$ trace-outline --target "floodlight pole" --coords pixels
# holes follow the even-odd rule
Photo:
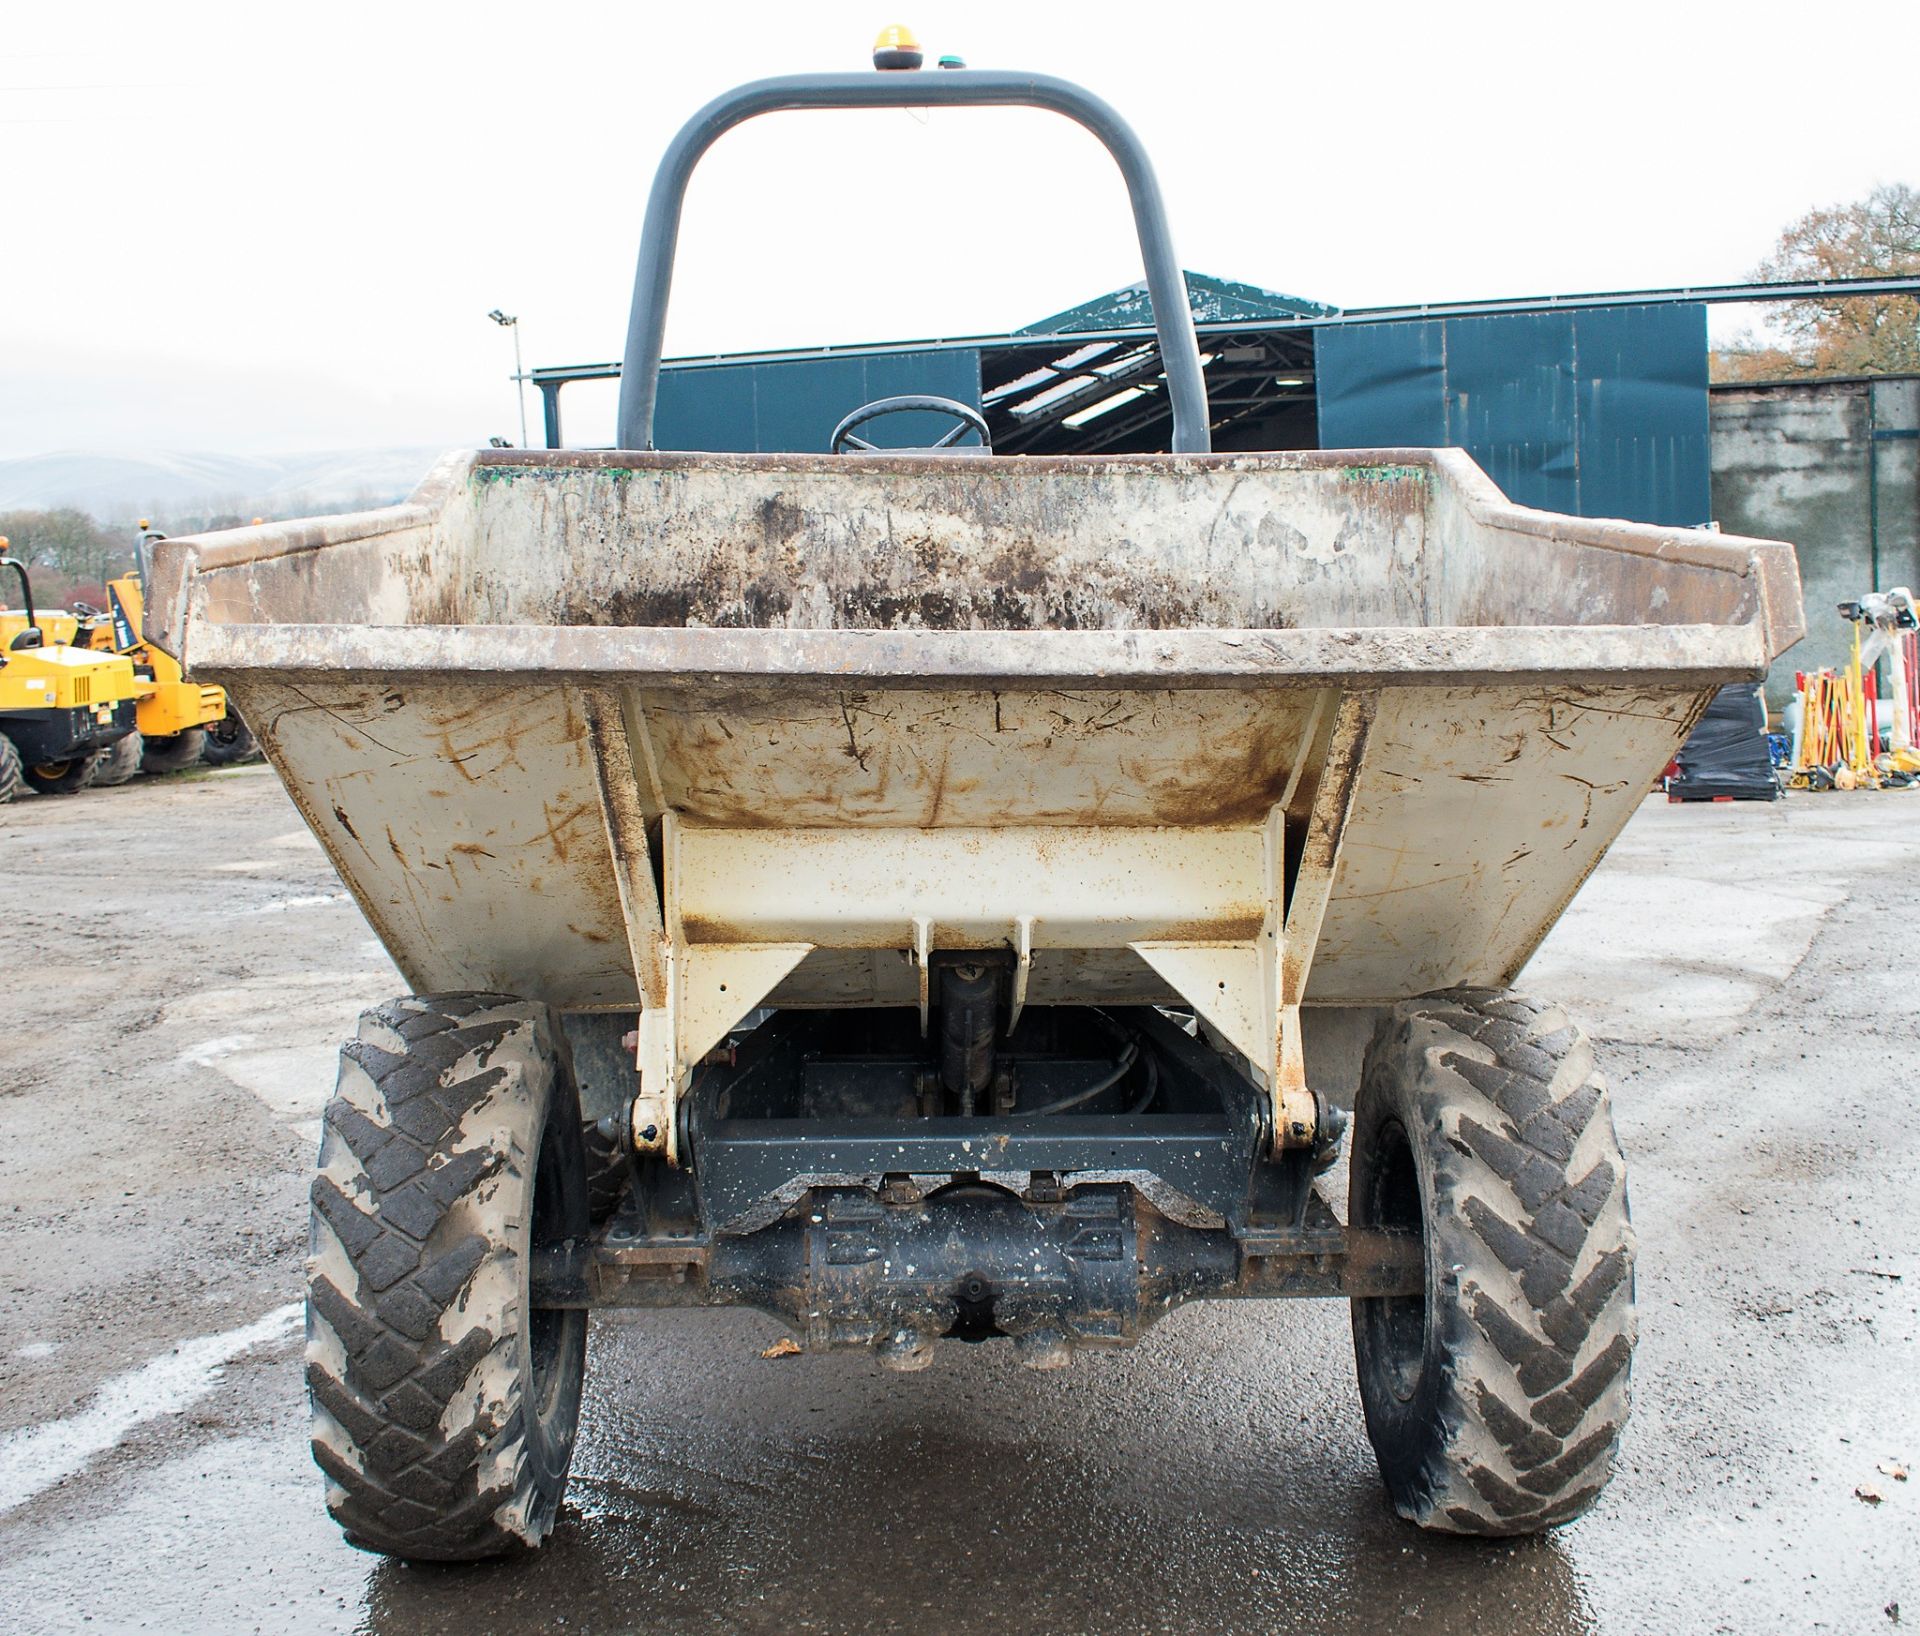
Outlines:
[[[528,447],[528,438],[525,391],[526,376],[523,365],[517,316],[505,315],[502,309],[495,308],[488,315],[495,323],[512,330],[515,358],[515,372],[513,378],[516,383],[518,402],[522,448]]]

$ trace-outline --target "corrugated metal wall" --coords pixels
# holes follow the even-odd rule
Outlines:
[[[1585,516],[1607,516],[1672,525],[1700,525],[1711,517],[1705,308],[1692,304],[1331,326],[1315,332],[1319,445],[1328,448],[1455,446],[1468,450],[1508,496],[1523,504]],[[904,351],[667,369],[661,377],[656,446],[716,452],[823,452],[836,422],[855,407],[885,396],[922,391],[980,406],[982,361],[977,349]],[[898,416],[871,426],[872,441],[895,447],[925,446],[951,425],[937,416]]]
[[[879,398],[914,392],[952,398],[978,409],[981,395],[980,356],[977,350],[960,349],[865,356],[783,360],[753,364],[668,368],[662,372],[656,419],[656,448],[713,452],[826,453],[833,428],[847,413]],[[924,447],[952,428],[952,420],[935,415],[901,414],[871,423],[859,434],[881,447]]]
[[[1704,305],[1676,305],[1328,327],[1316,334],[1316,377],[1321,447],[1457,446],[1466,449],[1508,496],[1519,503],[1578,515],[1692,526],[1711,518],[1707,343]]]

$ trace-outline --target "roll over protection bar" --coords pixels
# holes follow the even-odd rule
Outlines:
[[[1153,168],[1138,137],[1110,105],[1076,85],[1053,77],[1006,71],[962,69],[925,72],[801,74],[755,81],[718,96],[690,119],[672,140],[655,176],[644,220],[622,374],[616,443],[625,450],[651,450],[667,309],[684,194],[696,164],[719,136],[744,121],[771,112],[791,110],[955,106],[1027,106],[1054,111],[1081,124],[1104,144],[1120,169],[1131,200],[1172,408],[1174,453],[1210,453],[1210,426],[1203,370],[1186,291]]]

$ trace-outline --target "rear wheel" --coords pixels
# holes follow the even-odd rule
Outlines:
[[[103,753],[95,751],[62,760],[23,767],[23,776],[27,785],[38,793],[49,795],[64,795],[80,792],[92,783]]]
[[[239,715],[229,706],[228,714],[206,727],[202,757],[207,765],[218,767],[242,764],[259,758],[260,753],[253,734]]]
[[[1398,1005],[1383,1021],[1367,1051],[1353,1124],[1349,1218],[1356,1227],[1420,1231],[1425,1244],[1425,1294],[1354,1301],[1352,1314],[1361,1395],[1370,1439],[1396,1510],[1423,1527],[1459,1533],[1507,1535],[1537,1531],[1579,1516],[1606,1483],[1628,1408],[1628,1371],[1634,1341],[1633,1234],[1628,1216],[1624,1164],[1588,1041],[1560,1009],[1505,992],[1463,990]]]
[[[143,746],[141,737],[136,730],[116,740],[102,752],[93,779],[94,786],[113,787],[127,782],[140,771]]]
[[[166,774],[183,770],[198,763],[202,755],[205,739],[204,729],[194,727],[170,736],[145,738],[142,759],[142,769],[149,774]]]
[[[594,1122],[583,1122],[581,1133],[586,1172],[589,1215],[593,1224],[598,1225],[614,1215],[625,1200],[633,1179],[632,1165],[625,1149]]]
[[[328,1509],[357,1546],[410,1559],[467,1560],[539,1543],[552,1527],[561,1501],[578,1422],[586,1343],[585,1311],[531,1308],[529,1270],[534,1253],[587,1232],[587,1192],[577,1095],[564,1037],[546,1007],[494,994],[406,997],[362,1014],[357,1038],[344,1047],[313,1189],[307,1360],[314,1457],[328,1477]]]
[[[0,733],[0,804],[10,803],[20,795],[24,786],[24,770],[16,747],[10,738]]]

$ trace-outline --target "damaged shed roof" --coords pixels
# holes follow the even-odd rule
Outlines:
[[[1273,291],[1251,284],[1217,278],[1187,270],[1183,274],[1195,324],[1328,317],[1341,311],[1332,305]],[[1056,335],[1152,326],[1153,317],[1150,297],[1144,279],[1020,328],[1018,335]]]

